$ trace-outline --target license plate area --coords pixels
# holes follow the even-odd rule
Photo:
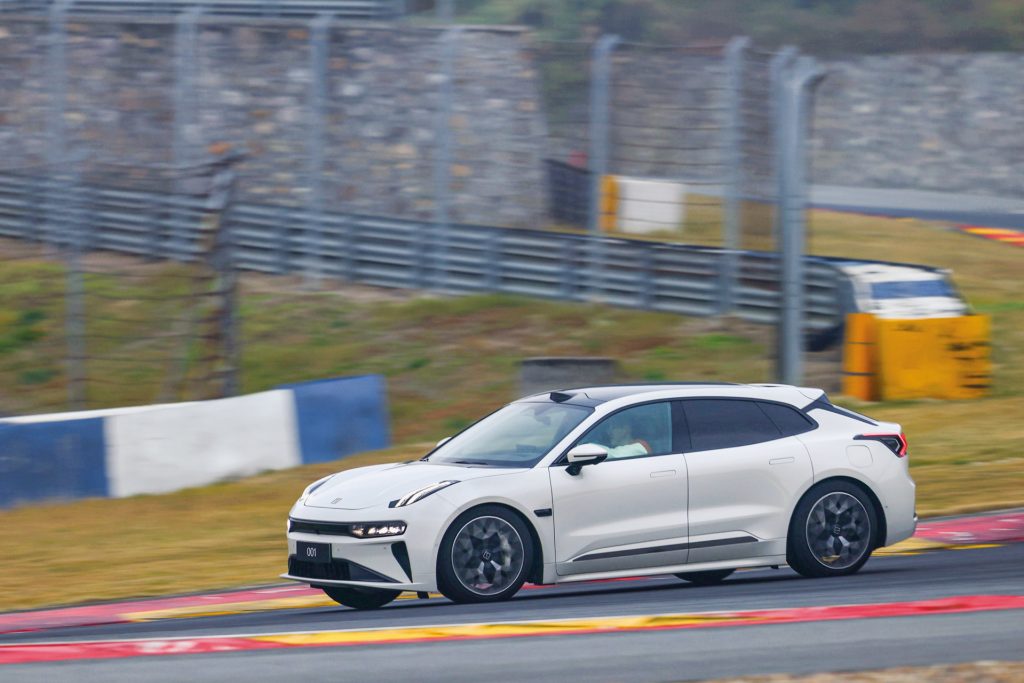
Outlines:
[[[314,543],[298,541],[296,545],[296,559],[300,561],[310,562],[320,564],[327,564],[331,562],[331,545],[324,543]]]

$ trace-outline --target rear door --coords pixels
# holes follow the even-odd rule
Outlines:
[[[689,562],[704,562],[746,557],[784,554],[790,512],[798,495],[814,478],[808,451],[795,435],[815,428],[813,421],[791,407],[778,403],[729,398],[702,398],[682,400],[689,443],[685,457],[689,483],[689,507],[688,511],[690,546]]]
[[[557,573],[564,575],[643,568],[687,562],[686,507],[687,501],[686,464],[674,434],[679,414],[672,401],[660,401],[625,408],[603,419],[573,444],[596,443],[609,449],[609,458],[601,463],[584,467],[577,476],[567,474],[565,464],[556,464],[549,469],[552,492]],[[628,427],[629,437],[622,437]]]

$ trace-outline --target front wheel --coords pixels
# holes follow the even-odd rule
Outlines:
[[[855,573],[866,563],[874,549],[878,523],[874,506],[860,487],[845,481],[825,481],[811,488],[796,507],[790,526],[787,547],[787,562],[797,572],[808,577],[842,576]]]
[[[733,569],[724,569],[722,570],[711,570],[695,572],[679,573],[674,575],[681,579],[697,585],[714,585],[719,583],[736,571]]]
[[[356,609],[376,609],[391,602],[400,595],[401,591],[371,588],[366,588],[355,586],[333,586],[320,588],[332,599],[342,605]]]
[[[461,514],[452,524],[443,537],[437,559],[437,578],[440,592],[454,602],[491,602],[510,599],[525,582],[532,565],[534,549],[526,523],[510,510],[496,505],[484,505]]]

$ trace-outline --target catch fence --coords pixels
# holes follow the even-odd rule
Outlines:
[[[83,405],[84,387],[108,374],[86,368],[103,331],[92,331],[87,301],[115,271],[155,287],[152,271],[165,267],[183,279],[205,277],[202,289],[164,287],[161,295],[186,310],[205,308],[222,322],[203,333],[169,306],[150,322],[166,345],[158,355],[172,386],[160,396],[185,397],[181,377],[202,377],[229,394],[234,386],[232,280],[237,268],[449,292],[493,291],[608,303],[695,315],[730,314],[769,323],[796,306],[783,338],[798,346],[802,331],[837,324],[839,277],[827,262],[800,258],[801,240],[790,242],[796,259],[779,260],[776,239],[802,220],[806,82],[796,79],[796,55],[759,52],[742,39],[710,47],[633,45],[608,35],[592,42],[543,42],[516,28],[350,22],[343,16],[320,14],[308,20],[219,17],[192,10],[169,16],[79,14],[75,5],[55,3],[44,13],[3,13],[0,53],[0,235],[35,245],[31,258],[60,256],[66,302],[42,312],[65,320],[48,332],[66,346],[70,405]],[[231,149],[233,203],[210,209],[214,166]],[[202,370],[173,370],[195,353],[196,340],[210,339]],[[128,262],[102,263],[111,252],[150,258],[144,277]],[[212,225],[225,225],[216,244],[199,238]],[[800,321],[801,298],[807,305],[807,321]]]

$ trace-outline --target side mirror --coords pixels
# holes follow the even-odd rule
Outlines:
[[[451,436],[444,438],[437,442],[435,448],[439,448],[440,447],[446,443],[451,440]]]
[[[566,457],[569,464],[566,471],[572,476],[577,476],[584,465],[594,465],[603,461],[608,457],[608,453],[607,449],[597,444],[588,443],[578,445],[573,448],[567,453]]]

